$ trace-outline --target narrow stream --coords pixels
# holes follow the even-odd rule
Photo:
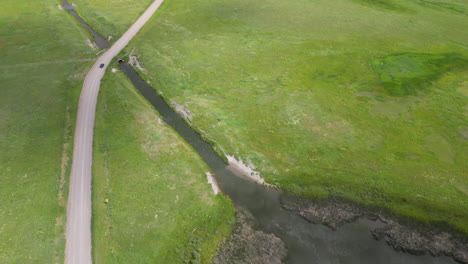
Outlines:
[[[160,114],[165,122],[175,130],[186,142],[190,144],[212,170],[223,192],[231,198],[234,203],[245,208],[254,216],[261,231],[274,234],[283,240],[288,250],[286,263],[297,264],[319,263],[324,264],[328,263],[359,264],[393,263],[398,264],[424,264],[457,263],[449,257],[433,257],[429,255],[417,256],[396,251],[383,241],[376,241],[372,236],[370,231],[376,227],[383,225],[382,223],[364,219],[345,225],[334,231],[322,225],[309,223],[294,212],[285,210],[281,207],[280,200],[281,193],[264,187],[240,177],[230,170],[209,144],[202,139],[164,100],[153,88],[149,85],[126,63],[121,63],[120,68],[138,90],[156,109]]]
[[[100,49],[106,49],[110,47],[109,43],[105,38],[100,35],[90,26],[78,15],[74,9],[73,5],[69,3],[69,2],[65,0],[61,0],[62,3],[62,7],[71,15],[87,30],[88,30],[93,37],[96,44]]]

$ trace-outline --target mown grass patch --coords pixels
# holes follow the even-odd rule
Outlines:
[[[221,239],[230,234],[230,228],[234,220],[234,211],[230,200],[221,194],[214,196],[204,173],[209,170],[196,153],[171,129],[167,127],[154,110],[138,93],[121,72],[113,73],[108,72],[102,83],[99,99],[94,146],[93,181],[93,233],[94,259],[96,263],[194,263],[209,263]],[[104,203],[105,198],[109,199],[109,204]]]
[[[94,56],[86,46],[80,30],[67,13],[58,9],[55,2],[45,1],[8,1],[2,1],[0,12],[0,82],[0,263],[63,263],[64,241],[65,243],[66,204],[69,161],[71,156],[72,134],[79,91],[83,77],[82,73],[89,63],[81,59],[92,59]]]

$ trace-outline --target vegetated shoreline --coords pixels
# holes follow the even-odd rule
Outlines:
[[[236,212],[236,223],[233,227],[231,236],[222,242],[216,254],[213,258],[213,264],[249,263],[258,263],[281,264],[287,255],[287,249],[285,243],[278,237],[273,234],[266,233],[256,229],[256,225],[255,218],[246,209],[241,206],[235,206]]]
[[[183,118],[185,122],[199,134],[203,140],[210,144],[222,159],[233,169],[239,172],[238,176],[246,178],[264,187],[278,190],[282,192],[281,206],[286,210],[294,211],[310,223],[321,224],[336,230],[342,225],[356,221],[361,218],[366,218],[376,221],[381,221],[385,227],[372,230],[372,235],[376,240],[385,239],[388,245],[399,251],[415,255],[421,255],[428,253],[434,256],[449,256],[459,263],[468,263],[468,235],[463,233],[444,223],[437,224],[433,223],[425,223],[416,219],[397,214],[383,207],[367,207],[356,202],[346,200],[340,197],[331,197],[315,200],[288,194],[288,190],[283,189],[273,184],[267,183],[258,172],[248,166],[239,158],[226,154],[218,144],[201,129],[197,128],[188,118]],[[246,212],[240,212],[241,207],[236,207],[236,217],[238,221],[234,227],[232,236],[221,245],[216,255],[217,261],[214,263],[221,263],[219,256],[228,257],[227,251],[248,251],[248,247],[245,242],[255,242],[259,247],[268,249],[268,246],[282,248],[266,239],[245,239],[235,233],[249,227],[255,229],[255,225]],[[132,67],[142,79],[150,83],[148,76],[133,65]],[[174,106],[164,95],[161,91],[153,87],[156,91],[175,111]],[[276,261],[284,257],[280,254],[276,257],[269,260]],[[239,243],[239,239],[243,240],[245,244]],[[263,259],[260,252],[258,258]],[[261,245],[257,243],[265,243]]]
[[[339,197],[331,197],[319,200],[313,200],[302,197],[291,195],[286,191],[274,185],[268,183],[262,178],[258,172],[249,167],[240,159],[227,155],[231,169],[237,170],[242,175],[236,174],[267,188],[273,188],[283,192],[280,203],[283,209],[295,212],[309,222],[315,224],[322,224],[334,230],[345,224],[354,222],[361,218],[365,218],[382,223],[383,227],[376,228],[371,231],[373,237],[377,240],[385,239],[388,245],[393,247],[395,250],[404,252],[415,255],[423,255],[428,253],[434,256],[440,256],[444,255],[452,257],[456,261],[462,263],[468,263],[468,236],[444,223],[426,223],[408,217],[397,215],[389,210],[381,207],[366,207],[355,202],[348,201]],[[235,245],[235,237],[226,244],[227,247],[244,247],[241,245]],[[235,228],[240,228],[248,222],[243,221]],[[241,212],[239,218],[244,219],[246,214]],[[276,246],[272,244],[264,242],[268,244],[261,247],[272,246]],[[222,254],[225,254],[226,250],[222,249]]]
[[[316,224],[322,224],[334,230],[338,230],[340,226],[356,221],[362,218],[367,218],[373,221],[379,221],[385,226],[376,228],[371,231],[373,237],[377,240],[385,239],[386,243],[391,246],[396,250],[416,255],[423,255],[428,253],[434,256],[449,256],[459,263],[468,263],[468,236],[445,223],[427,223],[414,219],[396,214],[387,209],[379,207],[368,207],[337,197],[330,197],[319,200],[313,200],[301,197],[291,196],[286,193],[281,198],[281,204],[284,209],[295,212],[309,222]]]

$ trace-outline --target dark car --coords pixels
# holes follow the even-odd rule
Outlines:
[[[99,68],[103,68],[105,64],[100,64]]]

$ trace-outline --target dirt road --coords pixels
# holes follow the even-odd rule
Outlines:
[[[91,182],[92,148],[94,123],[97,98],[101,80],[107,67],[111,61],[129,42],[162,4],[163,0],[156,0],[114,45],[102,55],[98,59],[86,76],[80,96],[74,142],[72,169],[70,178],[67,217],[65,260],[65,264],[88,264],[92,263],[91,250]],[[101,63],[104,67],[100,68]]]

